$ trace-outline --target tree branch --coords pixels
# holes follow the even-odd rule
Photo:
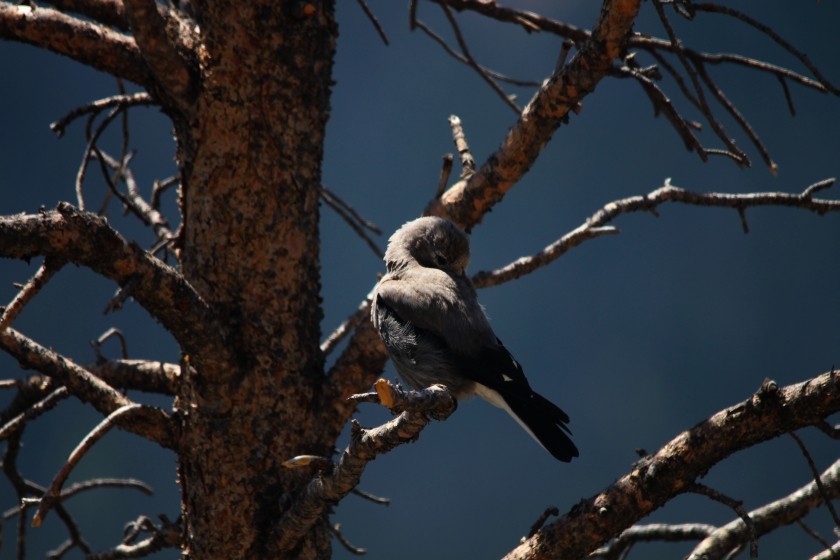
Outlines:
[[[188,112],[194,91],[194,80],[188,64],[181,56],[167,35],[164,20],[158,11],[158,4],[153,0],[124,0],[126,17],[141,54],[160,86],[182,112]]]
[[[153,83],[153,79],[134,40],[120,33],[112,31],[98,24],[80,20],[53,9],[42,7],[34,8],[29,5],[2,2],[0,6],[0,37],[32,44],[69,57],[79,62],[115,76],[123,78],[146,87]]]
[[[824,503],[826,498],[835,499],[840,497],[840,459],[821,474],[820,481],[826,492],[821,492],[817,481],[812,481],[785,497],[749,512],[758,537],[785,525],[792,523],[804,517],[813,509]],[[699,543],[688,557],[688,560],[714,560],[723,558],[749,541],[749,530],[742,519],[738,518],[716,529]]]
[[[89,403],[106,416],[119,409],[135,403],[91,373],[67,358],[41,346],[13,329],[8,328],[0,333],[0,347],[17,359],[22,368],[37,370],[61,383],[75,396],[84,402]],[[120,419],[117,425],[123,429],[135,433],[164,447],[171,448],[175,445],[175,425],[170,415],[159,409],[143,406],[127,418]]]
[[[224,342],[213,313],[192,286],[175,270],[154,257],[135,244],[128,242],[109,226],[105,220],[93,214],[79,211],[68,204],[60,203],[57,211],[45,212],[38,215],[20,215],[0,218],[0,255],[12,258],[27,259],[40,255],[53,256],[86,266],[119,284],[133,297],[175,337],[185,352],[191,355],[195,363],[205,358],[216,363],[231,363],[228,347]]]
[[[717,463],[737,451],[797,429],[822,422],[826,416],[840,411],[840,373],[828,372],[812,379],[780,389],[772,382],[766,381],[755,395],[741,403],[721,411],[678,436],[653,455],[641,460],[633,470],[601,493],[576,505],[573,510],[525,541],[506,556],[506,560],[538,560],[561,557],[578,558],[590,553],[612,536],[626,529],[677,495],[688,490],[695,481]]]
[[[605,0],[599,19],[592,33],[572,60],[553,73],[543,84],[525,108],[517,122],[508,133],[501,146],[468,180],[459,182],[430,204],[427,213],[446,217],[468,230],[477,223],[531,167],[553,134],[574,107],[587,95],[593,91],[600,80],[610,72],[614,60],[621,55],[639,9],[640,0]]]
[[[434,385],[421,391],[404,391],[381,379],[376,385],[378,400],[393,412],[401,412],[398,417],[376,428],[364,429],[354,420],[351,426],[351,440],[338,462],[329,472],[316,474],[275,526],[273,533],[279,542],[277,549],[282,552],[291,550],[302,536],[327,512],[328,508],[337,503],[356,487],[367,464],[379,455],[386,453],[403,444],[414,441],[422,430],[432,419],[444,420],[457,408],[457,402],[443,385]]]
[[[634,196],[608,203],[579,226],[539,252],[529,257],[523,257],[494,271],[483,271],[474,275],[473,280],[476,287],[488,287],[516,279],[552,262],[584,241],[606,234],[618,233],[617,229],[606,225],[624,213],[645,211],[656,213],[657,207],[666,202],[672,202],[700,206],[731,208],[742,212],[747,208],[762,206],[778,206],[800,208],[820,214],[840,211],[840,200],[814,199],[813,194],[834,184],[835,180],[830,178],[811,185],[800,193],[771,192],[738,194],[724,193],[703,193],[688,191],[672,185],[667,178],[663,186],[644,196]]]
[[[113,27],[124,32],[129,30],[125,15],[125,8],[121,0],[48,0],[48,3],[54,6],[59,10],[63,12],[70,12],[79,14],[94,20],[99,23]]]

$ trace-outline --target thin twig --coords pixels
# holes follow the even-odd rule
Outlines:
[[[453,154],[447,154],[442,157],[442,167],[437,187],[435,193],[435,198],[440,198],[444,193],[448,184],[453,164]]]
[[[373,25],[382,40],[387,47],[389,45],[389,41],[387,36],[384,30],[379,21],[371,10],[367,4],[365,0],[357,0],[362,9],[366,15]]]
[[[721,503],[734,510],[747,527],[750,541],[750,559],[758,559],[758,536],[754,522],[750,516],[743,507],[743,502],[734,499],[725,495],[720,492],[702,484],[695,482],[687,487],[687,491],[703,495]]]
[[[461,167],[460,179],[465,180],[472,176],[476,170],[476,164],[466,139],[462,123],[459,117],[452,114],[449,118],[449,122],[452,132],[453,140],[460,157]]]
[[[320,190],[320,195],[324,202],[340,216],[368,246],[380,259],[384,257],[384,252],[368,234],[364,229],[368,229],[377,233],[381,233],[379,229],[370,222],[366,220],[354,209],[330,191],[322,186]]]
[[[320,345],[321,352],[326,356],[332,352],[344,338],[352,332],[358,324],[369,316],[370,310],[370,299],[366,297],[360,304],[356,311],[336,328]]]
[[[53,258],[47,257],[31,279],[27,282],[3,311],[2,316],[0,316],[0,331],[5,330],[17,317],[23,309],[25,305],[31,301],[43,287],[63,266],[64,262]]]
[[[329,527],[331,533],[346,550],[352,554],[357,555],[363,555],[367,553],[366,549],[354,545],[345,537],[341,531],[341,523],[337,523]]]
[[[65,387],[60,387],[39,401],[35,403],[9,421],[0,428],[0,440],[6,439],[10,434],[18,431],[26,423],[41,415],[55,407],[59,401],[69,396],[69,393]]]
[[[33,527],[39,527],[48,511],[59,498],[61,489],[69,474],[87,452],[112,428],[116,425],[116,420],[124,414],[140,409],[143,405],[135,403],[122,406],[111,413],[87,435],[71,453],[67,460],[55,477],[47,491],[40,500],[40,504],[32,520]]]
[[[153,98],[146,92],[124,95],[117,95],[100,99],[74,109],[58,120],[50,124],[51,130],[56,133],[59,137],[63,136],[68,125],[78,118],[84,115],[91,114],[95,115],[107,109],[117,107],[146,106],[155,104]]]
[[[834,522],[834,526],[840,528],[840,517],[837,512],[821,478],[821,475],[810,453],[801,438],[794,432],[788,433],[796,443],[799,448],[809,467],[815,483]]]
[[[671,184],[670,179],[666,180],[664,186],[644,196],[635,196],[610,202],[592,215],[585,222],[538,253],[528,257],[523,257],[494,271],[483,271],[472,276],[475,287],[485,287],[498,284],[518,278],[555,260],[584,241],[606,234],[618,233],[617,229],[606,225],[622,214],[641,211],[651,212],[666,201],[701,206],[729,208],[741,211],[745,208],[764,206],[779,206],[805,209],[819,214],[840,211],[840,200],[815,199],[811,196],[815,191],[827,188],[835,183],[835,179],[831,178],[815,183],[801,193],[761,192],[742,194],[716,193],[701,193],[684,190]]]

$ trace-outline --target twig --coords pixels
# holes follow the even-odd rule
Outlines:
[[[326,188],[322,186],[320,190],[320,195],[327,205],[335,211],[365,242],[368,246],[379,258],[383,258],[384,253],[372,238],[366,233],[365,228],[380,235],[380,229],[364,218],[352,207]]]
[[[354,545],[345,537],[341,531],[341,523],[337,523],[329,527],[331,533],[348,552],[355,555],[363,555],[367,553],[366,549]]]
[[[820,544],[821,544],[826,552],[830,552],[835,559],[839,557],[833,552],[831,544],[819,535],[819,533],[807,525],[802,519],[798,519],[796,523],[805,533],[811,537]]]
[[[529,538],[535,535],[545,524],[549,517],[555,517],[559,515],[559,509],[554,506],[546,508],[536,521],[532,525],[528,533],[526,538]]]
[[[365,0],[357,0],[362,9],[366,15],[373,25],[382,40],[386,46],[390,44],[387,36],[383,28],[373,12],[370,9]]]
[[[435,193],[435,197],[436,199],[441,197],[445,191],[450,177],[454,159],[452,154],[447,154],[442,157],[442,166],[438,184]]]
[[[447,54],[464,64],[472,66],[466,56],[454,50],[444,39],[421,20],[415,19],[412,19],[412,30],[417,27],[442,47]],[[485,74],[493,79],[513,85],[527,87],[538,87],[541,82],[530,80],[526,80],[514,78],[480,65],[476,60],[472,62],[482,70]]]
[[[351,493],[364,499],[380,505],[388,506],[392,501],[388,498],[380,497],[364,491],[354,488]]]
[[[462,123],[459,117],[452,114],[449,118],[449,123],[452,130],[453,140],[460,157],[461,167],[460,179],[465,180],[472,176],[476,170],[476,164],[466,139]]]
[[[405,409],[398,417],[376,428],[364,429],[353,419],[351,426],[351,441],[331,472],[317,474],[298,496],[296,500],[284,514],[273,530],[273,535],[278,541],[277,550],[281,552],[291,550],[315,522],[321,518],[327,508],[339,501],[356,487],[367,464],[379,455],[386,453],[401,445],[415,440],[421,431],[432,419],[443,420],[456,409],[456,401],[445,387],[436,385],[410,395],[383,381],[377,386],[382,395],[389,395],[397,405],[392,410],[399,410],[400,405],[417,405],[412,409]]]
[[[368,317],[370,313],[370,299],[366,298],[361,303],[355,312],[337,327],[320,345],[321,352],[326,356],[332,352],[342,340],[354,330],[356,326]]]
[[[513,100],[498,84],[494,78],[487,73],[483,67],[476,62],[471,53],[461,31],[460,27],[446,2],[441,2],[440,6],[444,13],[452,28],[464,58],[466,59],[468,65],[476,71],[505,102],[517,115],[521,114],[521,109]]]
[[[109,338],[115,338],[118,340],[120,347],[122,360],[126,360],[128,357],[127,345],[125,337],[121,330],[113,327],[109,329],[95,340],[90,342],[96,356],[97,363],[102,363],[107,361],[103,354],[101,352],[101,347]]]
[[[122,406],[111,413],[85,437],[71,453],[64,465],[59,471],[47,491],[40,500],[40,504],[32,520],[32,527],[39,527],[48,511],[59,498],[61,488],[72,470],[91,447],[113,427],[120,416],[141,409],[142,405],[135,403]]]
[[[607,544],[597,549],[590,554],[589,558],[623,558],[622,554],[637,542],[677,542],[701,540],[716,530],[716,526],[699,523],[670,524],[660,523],[652,523],[641,525],[635,525],[622,532],[619,536],[612,540]]]
[[[28,304],[43,287],[63,266],[64,262],[52,257],[47,257],[44,261],[35,274],[23,287],[3,311],[0,317],[0,331],[5,330],[17,317],[23,309],[26,304]]]
[[[840,528],[840,518],[824,485],[821,479],[821,474],[817,468],[813,458],[804,443],[795,432],[788,433],[796,443],[804,457],[812,474],[815,483],[834,522],[834,526]]]
[[[699,494],[706,496],[727,506],[734,510],[741,520],[746,526],[750,544],[750,559],[758,559],[758,534],[753,520],[743,507],[743,502],[735,500],[709,487],[699,483],[694,482],[687,487],[687,491]]]
[[[542,266],[547,265],[584,241],[606,234],[618,233],[617,229],[606,225],[622,214],[641,211],[651,212],[666,201],[699,206],[731,208],[741,212],[746,208],[765,206],[779,206],[805,209],[819,214],[840,211],[840,200],[814,199],[811,195],[817,190],[822,190],[834,184],[835,179],[831,178],[811,185],[801,193],[763,192],[740,194],[718,193],[714,192],[702,193],[684,190],[671,184],[668,178],[663,186],[644,196],[635,196],[610,202],[592,215],[585,222],[538,253],[528,257],[523,257],[497,270],[479,272],[472,277],[477,288],[495,285],[518,278]]]
[[[179,548],[182,543],[183,529],[180,524],[180,519],[176,522],[169,521],[166,516],[160,515],[161,522],[160,526],[156,526],[147,518],[141,517],[123,543],[107,551],[88,555],[86,560],[117,560],[146,557],[164,548]],[[138,542],[133,542],[141,532],[149,532],[150,536]]]
[[[813,509],[820,506],[826,498],[836,499],[840,494],[840,460],[838,460],[820,475],[821,484],[827,489],[827,493],[820,492],[816,483],[812,481],[786,496],[750,512],[749,516],[759,537],[779,527],[803,518]],[[724,558],[732,551],[743,545],[749,538],[747,527],[740,517],[718,528],[699,543],[686,560],[712,560]]]
[[[117,95],[100,99],[74,109],[58,120],[50,124],[50,129],[60,137],[64,135],[67,127],[75,120],[84,115],[91,114],[96,115],[105,110],[117,107],[127,108],[133,106],[148,106],[156,103],[146,91],[133,94],[125,94]]]
[[[41,400],[35,403],[9,421],[0,428],[0,440],[6,439],[11,433],[19,431],[25,423],[30,421],[55,407],[59,401],[69,396],[69,393],[65,387],[59,387]]]

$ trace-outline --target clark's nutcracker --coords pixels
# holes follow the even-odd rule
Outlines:
[[[384,259],[388,271],[378,284],[373,294],[372,319],[401,377],[416,390],[438,383],[446,385],[457,399],[477,395],[505,410],[532,436],[557,459],[568,462],[579,453],[569,436],[568,415],[554,404],[531,389],[521,367],[495,335],[479,302],[473,285],[465,273],[470,257],[468,236],[449,221],[435,217],[424,217],[406,223],[391,236]]]

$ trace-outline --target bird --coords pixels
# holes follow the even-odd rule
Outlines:
[[[384,257],[387,273],[381,277],[372,294],[371,319],[400,377],[414,389],[420,390],[435,384],[445,385],[457,400],[478,396],[509,413],[539,444],[558,460],[568,462],[579,455],[568,427],[569,417],[563,410],[531,388],[520,365],[495,334],[466,272],[470,257],[469,237],[448,219],[426,216],[407,222],[390,237]]]

